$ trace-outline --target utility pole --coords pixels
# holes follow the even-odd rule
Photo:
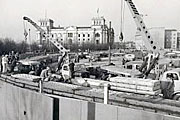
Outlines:
[[[108,65],[111,65],[111,20],[109,23],[108,37],[108,40],[109,44],[108,42],[109,46],[109,57],[108,61],[109,61]]]
[[[29,43],[30,53],[31,51],[31,36],[30,32],[31,30],[29,28]]]

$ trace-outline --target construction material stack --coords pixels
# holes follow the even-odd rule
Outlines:
[[[145,79],[133,78],[116,77],[112,78],[110,78],[111,88],[112,89],[128,92],[139,93],[139,94],[152,95],[159,95],[161,92],[160,85],[160,81],[158,80]]]

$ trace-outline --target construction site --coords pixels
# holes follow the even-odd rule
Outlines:
[[[145,50],[141,50],[126,48],[120,49],[112,49],[112,44],[114,41],[114,31],[110,21],[109,26],[107,26],[103,17],[97,18],[92,18],[92,27],[71,27],[67,28],[70,32],[66,33],[68,41],[65,45],[63,42],[64,36],[54,33],[59,30],[63,35],[65,27],[54,27],[50,25],[54,23],[51,20],[41,21],[40,25],[30,18],[26,16],[22,16],[23,24],[29,24],[36,30],[39,41],[39,46],[43,46],[48,43],[59,51],[38,51],[38,54],[20,54],[12,52],[11,54],[3,56],[1,62],[0,85],[0,120],[180,120],[180,52],[174,50],[166,51],[161,47],[161,43],[154,39],[148,29],[144,22],[143,17],[139,12],[133,0],[124,0],[124,4],[126,4],[136,25],[139,34],[144,42]],[[93,41],[94,44],[106,44],[107,50],[99,51],[93,50],[79,50],[74,52],[71,45],[73,38],[75,32],[77,40],[81,45],[81,41],[86,41],[84,36],[87,36],[87,41]],[[119,37],[122,42],[124,38],[123,28],[121,27]],[[28,34],[24,28],[24,36],[27,41]],[[90,32],[84,35],[83,31],[87,28]],[[121,22],[121,26],[123,26],[123,17],[122,15]],[[59,35],[62,37],[57,39],[55,35]],[[71,31],[76,30],[74,33]],[[48,25],[45,27],[42,25]]]

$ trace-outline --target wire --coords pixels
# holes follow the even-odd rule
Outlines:
[[[121,0],[121,12],[120,25],[120,34],[119,39],[122,40],[123,40],[123,36],[124,26],[124,20],[125,8],[125,4],[124,0]]]

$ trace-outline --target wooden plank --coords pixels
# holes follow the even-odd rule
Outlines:
[[[112,86],[111,89],[111,90],[115,90],[120,91],[129,92],[141,94],[148,95],[159,95],[161,92],[161,90],[151,91],[146,91],[135,89],[124,88],[116,87]]]
[[[126,92],[131,92],[136,91],[137,94],[137,91],[141,93],[143,93],[144,90],[146,92],[143,94],[146,94],[150,92],[157,91],[161,90],[160,89],[160,85],[158,86],[143,86],[136,84],[131,84],[121,83],[111,82],[99,80],[96,80],[88,78],[83,78],[85,79],[81,78],[83,79],[77,79],[77,81],[79,84],[83,84],[85,81],[85,80],[92,86],[103,86],[103,85],[108,83],[109,84],[114,88],[114,90],[118,90],[122,89],[128,91]],[[118,89],[115,89],[116,87]],[[155,92],[156,94],[158,93],[156,92]],[[132,89],[134,90],[129,90]]]
[[[120,77],[114,77],[110,78],[110,81],[113,82],[123,83],[130,84],[136,84],[144,86],[159,86],[160,85],[160,81],[158,80],[144,79],[138,78],[134,78]]]

